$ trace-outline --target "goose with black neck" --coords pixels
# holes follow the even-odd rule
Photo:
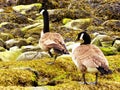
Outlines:
[[[54,63],[58,55],[67,54],[69,54],[68,50],[66,48],[65,43],[63,38],[59,33],[51,32],[50,33],[49,26],[49,14],[47,10],[46,4],[44,3],[43,2],[42,9],[39,10],[42,12],[40,12],[43,16],[43,23],[44,25],[42,33],[41,31],[41,36],[39,41],[39,45],[41,49],[49,53],[50,56],[53,57],[53,55],[50,50],[53,49],[55,55],[54,60],[54,62],[52,63]]]
[[[91,44],[91,39],[89,34],[85,31],[84,31],[80,33],[79,32],[77,39],[75,40],[80,40],[81,38],[84,42],[73,50],[72,53],[72,59],[75,64],[77,67],[82,73],[82,77],[84,82],[82,83],[87,84],[89,84],[86,81],[85,75],[87,72],[94,73],[95,73],[96,77],[95,83],[97,86],[98,80],[98,73],[101,73],[101,75],[111,74],[112,72],[109,68],[108,62],[103,53],[97,46]]]

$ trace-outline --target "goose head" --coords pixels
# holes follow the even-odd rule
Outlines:
[[[77,37],[76,41],[81,40],[85,41],[84,42],[80,44],[90,44],[91,43],[91,39],[89,34],[87,32],[83,31],[84,32],[79,33]]]

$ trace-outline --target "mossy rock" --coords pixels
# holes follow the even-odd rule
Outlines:
[[[0,60],[3,61],[15,61],[17,57],[21,54],[21,50],[17,50],[15,51],[8,51],[0,52]]]
[[[34,74],[26,70],[22,70],[8,69],[0,69],[0,76],[1,78],[0,79],[1,83],[0,81],[0,86],[34,86],[35,81],[36,83],[36,78]]]
[[[113,47],[100,47],[100,48],[104,54],[104,55],[108,56],[106,55],[116,55],[117,53],[117,49]]]
[[[26,14],[29,10],[29,12],[35,10],[33,11],[37,10],[35,11],[39,10],[39,7],[40,9],[42,5],[40,4],[42,3],[36,3],[34,4],[26,5],[22,5],[14,6],[13,9],[14,11],[19,12],[22,14]]]
[[[64,18],[62,21],[63,24],[65,24],[71,21],[73,19],[68,18]]]
[[[110,56],[105,57],[108,59],[109,63],[109,68],[113,70],[113,74],[111,75],[103,76],[99,75],[99,80],[98,85],[84,85],[79,83],[78,81],[81,81],[82,83],[82,73],[79,72],[73,62],[70,57],[65,58],[63,57],[57,58],[57,61],[56,59],[55,64],[51,65],[45,64],[54,60],[53,58],[44,58],[37,60],[28,61],[24,61],[0,62],[0,68],[1,66],[0,74],[2,78],[0,79],[4,80],[2,84],[2,85],[10,86],[11,84],[15,86],[24,86],[24,89],[28,87],[26,86],[34,86],[33,82],[36,81],[39,87],[43,86],[47,89],[54,90],[75,90],[86,89],[90,90],[107,89],[119,90],[120,86],[120,76],[119,78],[120,73],[117,71],[120,66],[120,55],[114,55]],[[25,71],[27,70],[23,70],[15,69],[20,67],[30,67],[36,71],[40,72],[39,73],[39,78],[36,78],[35,74],[31,72]],[[86,77],[87,81],[94,81],[95,77],[94,74],[86,74]],[[16,84],[17,80],[21,80],[22,84],[18,82]],[[17,87],[18,89],[22,87]],[[9,83],[6,82],[8,80]],[[14,90],[14,89],[16,90],[16,88],[12,89]],[[7,79],[10,78],[10,80]],[[14,78],[15,80],[12,79]],[[31,79],[32,77],[32,81]],[[7,83],[7,85],[5,84]],[[10,88],[12,88],[11,86]],[[26,84],[23,84],[24,83]]]
[[[4,40],[5,41],[11,39],[13,39],[14,38],[12,34],[8,33],[0,33],[0,38]]]
[[[83,18],[85,19],[80,19],[72,20],[64,25],[64,27],[69,28],[71,28],[75,30],[84,29],[86,29],[91,23],[92,19],[90,18]]]

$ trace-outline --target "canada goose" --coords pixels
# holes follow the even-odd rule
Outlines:
[[[40,12],[43,16],[43,21],[44,25],[43,30],[41,33],[41,38],[40,36],[39,44],[42,50],[47,51],[52,58],[53,56],[53,55],[50,51],[52,48],[56,54],[55,57],[54,62],[58,54],[61,54],[59,55],[64,54],[68,54],[68,50],[66,48],[64,40],[62,36],[58,33],[54,33],[49,31],[49,19],[48,12],[46,6],[43,6],[45,5],[43,2],[43,5],[41,12]]]
[[[103,53],[97,46],[90,44],[91,43],[91,39],[89,35],[89,34],[84,31],[80,33],[79,32],[77,39],[77,40],[82,39],[85,41],[79,46],[75,48],[72,52],[72,59],[75,64],[77,67],[82,73],[82,77],[84,81],[84,84],[89,84],[86,82],[85,75],[88,72],[95,73],[96,77],[95,84],[97,84],[98,74],[98,70],[101,74],[102,75],[106,74],[110,74],[113,72],[109,69],[108,64],[108,62]]]

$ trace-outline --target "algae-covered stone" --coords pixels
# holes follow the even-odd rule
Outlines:
[[[75,30],[84,29],[86,29],[91,23],[92,19],[90,18],[86,18],[84,19],[80,19],[72,20],[64,25],[64,27],[71,28]]]
[[[117,53],[117,49],[114,47],[100,47],[100,48],[105,55],[116,55]]]
[[[68,18],[64,18],[62,21],[63,24],[65,24],[71,21],[73,19]]]
[[[13,9],[14,11],[19,12],[22,14],[26,14],[27,11],[30,11],[34,8],[36,8],[37,11],[41,6],[41,4],[40,3],[36,3],[34,4],[26,5],[22,5],[14,6]]]
[[[4,40],[5,41],[11,39],[13,39],[14,38],[12,34],[8,33],[0,33],[0,38]]]
[[[18,50],[8,51],[0,52],[0,60],[3,61],[12,61],[16,60],[17,57],[21,54],[21,50],[17,49]]]
[[[0,86],[34,86],[35,81],[36,83],[36,78],[34,74],[31,72],[26,70],[22,70],[8,69],[0,69],[0,76],[1,78],[0,79],[1,83],[0,81]]]

